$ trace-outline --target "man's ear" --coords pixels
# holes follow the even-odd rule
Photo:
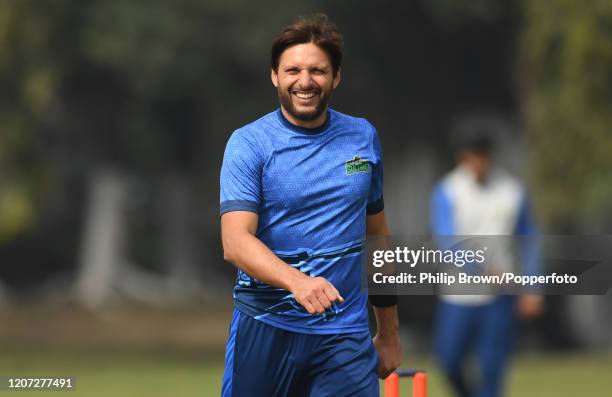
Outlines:
[[[276,87],[278,88],[278,75],[276,71],[272,68],[271,69],[271,76],[272,84]]]
[[[341,80],[341,68],[339,68],[333,81],[333,89],[335,90],[339,84]]]

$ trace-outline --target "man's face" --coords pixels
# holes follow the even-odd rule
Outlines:
[[[278,71],[272,70],[271,75],[272,81],[278,92],[279,99],[283,108],[293,120],[289,120],[299,125],[310,126],[310,124],[324,121],[325,117],[324,112],[333,91],[340,82],[340,71],[334,77],[331,63],[325,51],[312,43],[293,45],[286,49],[282,54],[279,60]]]
[[[481,181],[485,179],[488,175],[492,167],[492,157],[490,153],[486,152],[475,151],[465,150],[461,155],[461,162],[466,166],[473,172],[477,179]]]

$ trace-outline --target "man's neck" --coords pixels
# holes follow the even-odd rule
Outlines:
[[[470,166],[465,164],[461,164],[460,167],[464,169],[477,184],[483,186],[487,184],[490,178],[491,171],[489,171],[483,174],[481,174],[477,172],[471,167]]]
[[[281,105],[281,111],[284,117],[292,124],[299,127],[312,129],[317,128],[321,126],[326,122],[328,111],[327,107],[316,119],[307,121],[298,119],[294,117]]]

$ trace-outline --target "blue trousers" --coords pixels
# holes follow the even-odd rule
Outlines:
[[[445,301],[439,301],[435,327],[434,344],[434,350],[438,360],[457,396],[466,397],[498,397],[502,393],[504,374],[512,349],[516,329],[515,300],[513,296],[498,296],[492,302],[482,305],[472,306],[449,303]],[[469,374],[466,367],[466,362],[471,355],[476,359],[476,373]]]
[[[226,349],[225,369],[222,386],[222,397],[374,397],[379,396],[379,386],[377,373],[378,357],[369,332],[323,335],[315,335],[292,332],[268,325],[234,309]]]

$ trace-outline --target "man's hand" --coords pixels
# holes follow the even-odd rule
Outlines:
[[[401,365],[402,357],[400,338],[398,333],[395,332],[390,334],[383,334],[377,333],[373,340],[373,342],[378,353],[380,360],[378,370],[378,375],[381,380],[386,378]]]
[[[304,275],[293,282],[289,289],[298,303],[302,305],[310,314],[321,314],[331,307],[333,302],[344,302],[343,298],[335,287],[323,277],[311,277]]]
[[[543,297],[539,295],[523,295],[518,298],[517,304],[517,309],[520,317],[525,320],[529,320],[534,318],[538,316],[542,313],[544,304]]]

